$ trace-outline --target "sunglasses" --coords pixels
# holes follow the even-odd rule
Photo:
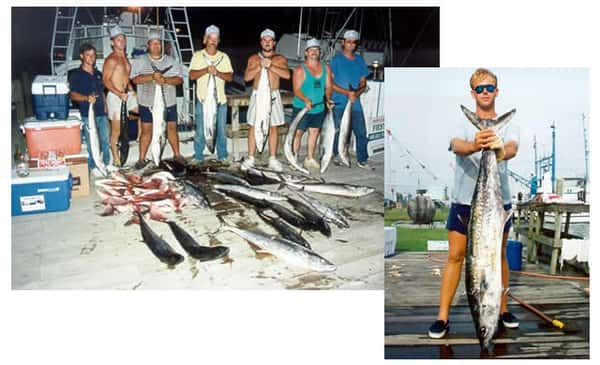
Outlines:
[[[488,91],[487,92],[491,93],[495,91],[496,87],[497,86],[489,84],[487,85],[479,85],[474,88],[474,89],[477,94],[481,94],[484,90],[484,89]]]

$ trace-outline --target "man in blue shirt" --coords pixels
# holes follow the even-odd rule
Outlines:
[[[70,97],[72,101],[78,104],[82,120],[84,126],[83,130],[89,156],[88,163],[93,176],[101,176],[101,172],[97,170],[92,157],[91,148],[91,144],[89,141],[88,120],[89,102],[94,103],[95,123],[98,131],[99,143],[102,155],[102,159],[105,165],[109,165],[110,159],[109,130],[104,92],[104,87],[102,83],[102,73],[95,68],[96,54],[96,50],[94,46],[90,44],[83,44],[80,49],[81,67],[72,72],[69,79],[70,91]]]
[[[367,137],[363,109],[359,98],[366,88],[367,78],[369,71],[365,62],[361,55],[355,54],[357,48],[359,37],[359,33],[353,30],[349,30],[344,33],[341,45],[343,51],[337,54],[332,60],[330,64],[333,76],[333,94],[332,98],[335,104],[335,108],[333,109],[335,126],[338,131],[335,136],[334,143],[334,156],[338,155],[338,141],[340,124],[344,109],[348,101],[352,102],[351,113],[351,127],[356,139],[356,149],[358,166],[365,169],[372,169],[367,163],[368,156],[367,147],[368,140]]]

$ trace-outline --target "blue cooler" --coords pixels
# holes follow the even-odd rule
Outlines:
[[[506,252],[509,269],[515,271],[522,271],[522,254],[523,246],[522,242],[518,241],[511,240],[507,240]]]
[[[51,76],[39,75],[34,78],[32,86],[33,107],[36,119],[40,120],[55,119],[67,119],[69,112],[69,90],[67,76]]]
[[[72,178],[69,171],[69,167],[65,166],[59,166],[59,167],[47,169],[31,169],[29,175],[25,177],[17,177],[16,170],[12,170],[11,193],[12,216],[60,211],[68,210],[70,206],[70,202],[72,183]]]

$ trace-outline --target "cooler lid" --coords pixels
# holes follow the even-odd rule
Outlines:
[[[33,117],[25,118],[23,127],[25,130],[30,129],[60,128],[71,128],[75,127],[80,128],[82,123],[78,118],[70,115],[67,119],[63,119],[47,121],[39,121]]]
[[[68,94],[69,92],[68,80],[66,75],[62,76],[48,75],[37,75],[34,79],[32,85],[32,95],[39,95],[48,94],[52,95],[57,94]]]
[[[34,168],[30,169],[30,174],[25,177],[19,177],[16,173],[16,169],[13,169],[11,175],[11,185],[26,184],[38,183],[57,182],[64,181],[68,180],[70,171],[68,166],[57,166],[57,167],[41,169]]]

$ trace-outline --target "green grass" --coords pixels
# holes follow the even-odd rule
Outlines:
[[[418,228],[407,228],[397,227],[396,252],[405,251],[427,251],[427,240],[447,240],[447,230],[444,228],[426,228],[422,229]]]
[[[395,222],[401,220],[406,221],[410,221],[406,208],[386,208],[384,212],[384,223],[386,226],[390,225]],[[433,220],[440,222],[445,222],[447,218],[448,214],[449,208],[445,207],[443,208],[437,208]]]

